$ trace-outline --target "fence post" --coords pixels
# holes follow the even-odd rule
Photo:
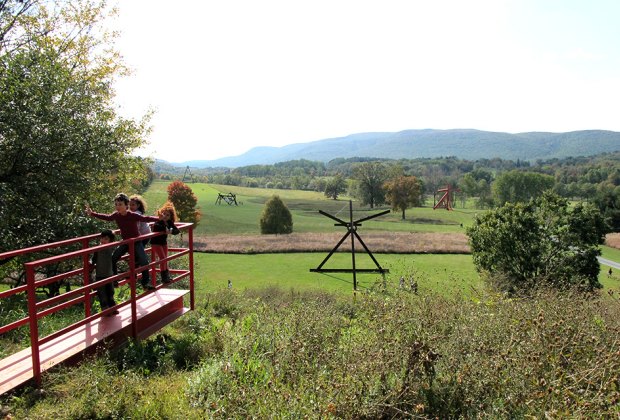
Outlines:
[[[37,386],[41,386],[41,373],[39,347],[38,326],[36,303],[36,298],[35,277],[34,268],[32,264],[27,262],[26,267],[27,295],[28,299],[29,328],[30,328],[31,349],[31,353],[34,379]]]
[[[195,304],[194,281],[194,271],[193,248],[193,229],[194,225],[192,224],[189,228],[188,236],[189,258],[190,283],[190,309],[193,310],[195,309]]]
[[[85,253],[82,257],[83,269],[83,285],[86,286],[90,283],[89,256],[89,253]],[[91,293],[90,289],[85,289],[84,296],[85,318],[89,317],[91,314],[91,301],[90,297]],[[89,248],[89,239],[82,239],[82,249],[86,249]]]
[[[136,291],[135,254],[135,239],[131,239],[128,247],[129,253],[129,261],[130,277],[129,277],[131,296],[131,307],[132,325],[131,329],[133,338],[136,339],[138,335],[137,324],[137,314]]]

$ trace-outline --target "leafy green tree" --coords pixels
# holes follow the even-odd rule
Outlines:
[[[620,230],[620,187],[613,187],[613,185],[607,184],[600,187],[595,196],[593,202],[605,216],[613,231],[618,233]]]
[[[262,234],[287,234],[293,232],[293,224],[291,212],[279,196],[273,195],[265,204],[260,220],[260,228]]]
[[[379,162],[364,162],[355,166],[353,170],[353,176],[357,181],[357,188],[353,194],[360,200],[363,205],[368,205],[372,208],[385,202],[385,194],[383,186],[387,178],[387,169],[385,165]]]
[[[198,224],[201,218],[201,213],[197,206],[198,199],[189,186],[181,181],[175,181],[167,186],[168,200],[173,203],[174,206],[180,221],[183,222]]]
[[[331,198],[336,201],[339,195],[345,192],[347,188],[347,184],[345,179],[341,174],[337,174],[337,175],[329,179],[326,184],[324,192],[325,196]]]
[[[571,209],[567,200],[548,192],[527,203],[509,203],[476,218],[473,225],[467,229],[474,263],[479,271],[488,273],[490,281],[503,290],[510,292],[530,289],[537,286],[549,286],[561,288],[577,285],[581,285],[591,289],[601,287],[598,281],[599,265],[597,258],[600,254],[599,244],[603,243],[608,227],[600,213],[594,206],[578,204]]]
[[[393,210],[400,210],[402,213],[402,220],[405,220],[405,210],[408,208],[421,205],[421,200],[422,190],[420,181],[414,176],[400,176],[384,183],[384,189],[386,192],[386,201],[391,204]]]
[[[118,191],[135,191],[138,187],[143,188],[148,177],[148,162],[132,156],[132,152],[144,144],[147,131],[148,116],[139,122],[117,116],[112,85],[115,79],[125,74],[125,68],[111,44],[113,36],[101,26],[107,17],[104,3],[81,0],[66,2],[8,0],[0,3],[0,222],[3,233],[0,237],[0,251],[29,246],[94,232],[97,222],[83,215],[83,203],[86,199],[93,208],[112,209],[112,198]]]
[[[554,185],[554,178],[549,175],[531,172],[526,172],[517,170],[513,170],[500,174],[492,185],[494,199],[497,205],[502,205],[508,202],[514,203],[521,202],[527,202],[531,199],[540,196],[544,191],[552,189]]]

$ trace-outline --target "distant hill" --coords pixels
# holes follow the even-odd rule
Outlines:
[[[174,164],[179,166],[204,167],[237,167],[258,164],[273,164],[279,162],[300,159],[304,159],[327,162],[335,158],[370,157],[399,159],[404,158],[410,159],[425,157],[429,158],[452,156],[471,160],[500,157],[504,159],[533,161],[537,159],[563,158],[573,156],[587,156],[620,150],[620,132],[597,130],[576,131],[563,133],[531,132],[514,134],[466,129],[438,130],[425,129],[423,130],[407,130],[395,133],[391,132],[363,133],[305,143],[300,143],[279,147],[256,147],[241,155],[213,160],[195,160]]]

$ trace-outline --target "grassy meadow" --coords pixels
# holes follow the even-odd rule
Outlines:
[[[526,299],[501,296],[486,289],[468,254],[410,254],[374,253],[376,259],[390,274],[357,274],[358,290],[354,295],[352,273],[311,273],[328,254],[324,252],[234,254],[195,252],[196,308],[152,337],[99,355],[72,367],[58,366],[44,375],[41,392],[28,387],[0,396],[0,418],[94,418],[171,419],[238,418],[430,418],[617,418],[620,414],[620,271],[609,277],[604,267],[599,277],[607,291],[600,298],[584,299],[581,295],[547,292]],[[264,202],[276,192],[292,211],[295,233],[345,232],[319,213],[318,208],[346,219],[348,200],[327,200],[322,194],[302,191],[255,189],[191,183],[204,216],[195,233],[203,240],[227,234],[243,248],[243,239],[259,233],[258,222]],[[475,210],[444,211],[425,207],[409,210],[405,222],[395,213],[364,223],[360,231],[424,232],[463,234],[463,227],[471,223]],[[167,182],[155,182],[144,195],[152,212],[165,201]],[[324,268],[351,268],[351,253],[334,253]],[[215,205],[217,193],[236,192],[240,206]],[[374,268],[374,262],[362,251],[355,256],[357,268]],[[620,262],[619,249],[603,246],[603,257]],[[7,337],[15,345],[28,341],[27,331]],[[379,212],[354,206],[356,219]],[[415,279],[417,290],[412,292],[408,279]],[[405,287],[400,288],[399,277],[406,277]],[[128,292],[121,287],[116,295]]]
[[[334,227],[334,221],[318,213],[319,209],[345,220],[349,217],[349,199],[329,200],[321,193],[308,191],[237,187],[233,186],[196,183],[189,184],[198,199],[198,204],[203,216],[194,234],[208,242],[210,236],[228,234],[242,244],[245,235],[260,235],[259,220],[265,201],[275,194],[279,195],[291,210],[295,233],[346,233],[342,227]],[[316,289],[333,292],[351,293],[353,286],[352,274],[334,273],[319,274],[310,272],[309,268],[316,268],[328,253],[260,254],[252,255],[208,254],[197,253],[195,258],[199,291],[213,291],[227,287],[227,280],[231,279],[235,288],[244,289],[276,286],[281,288],[305,290]],[[469,255],[421,254],[409,255],[387,254],[376,254],[375,257],[382,266],[391,270],[384,280],[397,284],[401,276],[413,276],[418,282],[418,287],[445,293],[462,292],[469,294],[473,288],[479,288],[481,284]],[[471,222],[477,210],[434,210],[430,206],[407,210],[405,221],[401,220],[401,214],[394,212],[363,223],[358,233],[382,231],[464,233],[464,227]],[[144,195],[151,212],[167,199],[167,181],[155,181]],[[335,253],[323,268],[351,268],[351,254],[347,253]],[[357,279],[360,290],[370,287],[377,282],[384,282],[380,274],[358,274]],[[370,209],[353,202],[354,219],[363,218],[388,208]],[[218,193],[235,193],[240,206],[230,206],[225,203],[215,205]],[[362,249],[356,256],[356,267],[361,268],[375,268],[374,263]],[[348,242],[341,247],[345,250],[349,249]]]
[[[321,193],[308,191],[237,187],[225,185],[195,183],[189,184],[198,199],[198,206],[202,213],[202,220],[196,230],[196,235],[209,235],[225,233],[236,235],[260,233],[259,220],[265,202],[274,194],[279,195],[291,211],[293,218],[293,232],[332,232],[336,229],[332,220],[320,214],[317,210],[322,210],[344,220],[349,219],[349,202],[347,197],[337,200],[328,199]],[[361,229],[371,231],[456,232],[463,232],[463,227],[471,223],[473,216],[480,210],[466,209],[458,209],[454,211],[433,210],[432,206],[409,209],[406,213],[406,220],[402,221],[400,212],[394,212],[364,223]],[[149,206],[148,212],[152,212],[166,200],[168,181],[155,181],[143,195]],[[388,207],[372,209],[360,207],[358,203],[353,202],[354,219],[359,219],[380,212]],[[225,203],[215,204],[218,193],[236,193],[239,206],[230,206]]]

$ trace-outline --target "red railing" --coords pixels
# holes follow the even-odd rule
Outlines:
[[[38,385],[41,381],[41,371],[39,350],[40,346],[93,320],[126,305],[131,305],[132,323],[132,337],[138,337],[137,324],[137,300],[147,292],[138,294],[136,290],[136,278],[141,271],[150,270],[152,284],[154,285],[159,264],[164,261],[169,261],[188,255],[188,269],[170,269],[171,276],[171,284],[189,277],[190,309],[194,310],[193,229],[193,223],[176,223],[177,228],[182,231],[187,231],[188,248],[178,247],[168,247],[169,255],[163,260],[153,261],[154,252],[151,252],[151,261],[147,266],[135,267],[135,251],[134,242],[165,234],[162,232],[152,233],[138,237],[103,245],[90,246],[90,242],[100,237],[99,233],[95,234],[8,252],[0,253],[0,260],[81,244],[81,249],[24,263],[24,268],[26,275],[26,284],[0,292],[0,300],[25,292],[27,297],[28,316],[4,325],[0,325],[0,335],[28,324],[30,329],[30,337],[33,368],[33,377]],[[128,262],[130,270],[90,284],[90,272],[89,255],[100,250],[118,246],[128,244],[129,257],[124,257]],[[42,338],[39,335],[39,319],[77,304],[84,304],[85,312],[83,319]],[[96,293],[95,289],[117,280],[120,286],[128,284],[130,288],[130,298],[99,313],[91,314],[91,299]],[[36,290],[49,284],[78,276],[82,278],[82,286],[53,297],[41,300],[37,299]],[[37,278],[37,270],[50,265],[75,259],[81,259],[80,267],[47,278]]]

